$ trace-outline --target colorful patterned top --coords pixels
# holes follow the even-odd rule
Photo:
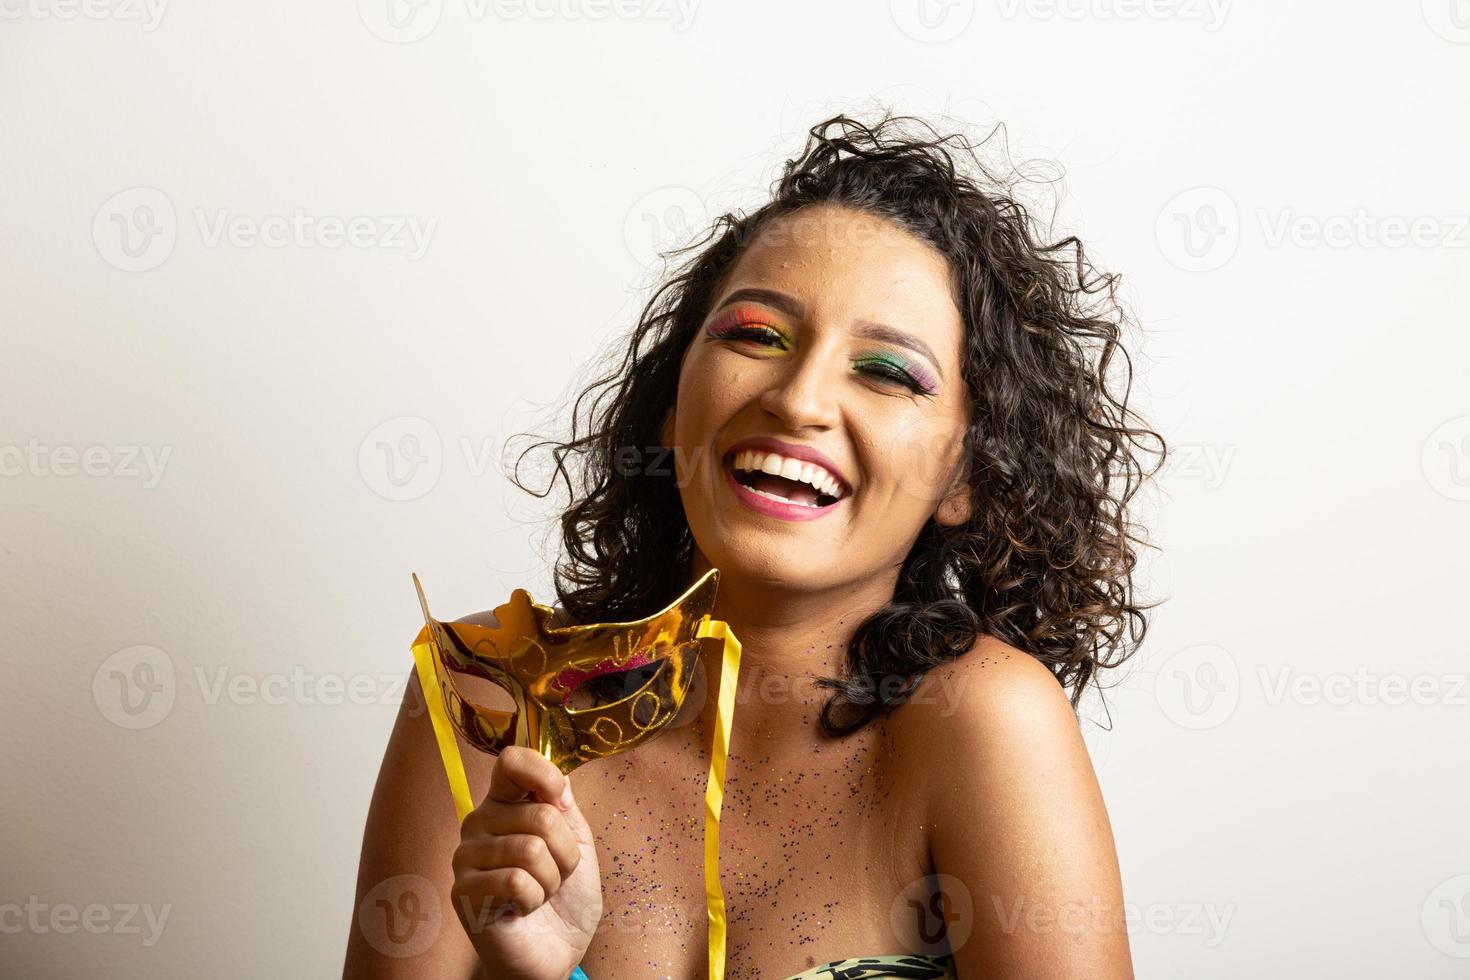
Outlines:
[[[952,956],[933,957],[922,955],[882,955],[840,960],[812,968],[786,980],[878,980],[884,978],[907,980],[956,980]]]

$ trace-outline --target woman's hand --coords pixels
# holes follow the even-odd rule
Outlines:
[[[587,951],[601,917],[602,904],[599,869],[591,830],[571,794],[570,781],[548,760],[527,747],[509,747],[496,757],[485,799],[463,821],[460,843],[454,854],[453,905],[489,976],[511,980],[565,980]]]

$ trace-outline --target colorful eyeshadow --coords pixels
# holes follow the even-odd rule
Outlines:
[[[713,321],[707,328],[707,334],[716,339],[749,339],[756,342],[778,339],[784,345],[789,345],[790,339],[784,331],[770,323],[771,316],[755,306],[736,306]],[[923,366],[893,353],[883,352],[860,358],[853,363],[859,371],[865,366],[880,365],[885,369],[868,373],[881,379],[902,384],[925,395],[932,395],[937,391],[939,382],[934,373]],[[767,343],[771,350],[780,350]]]

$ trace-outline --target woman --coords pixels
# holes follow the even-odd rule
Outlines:
[[[1124,510],[1143,478],[1142,456],[1162,444],[1126,407],[1127,377],[1113,277],[1095,273],[1074,238],[1047,245],[962,141],[983,180],[957,169],[950,138],[910,133],[906,116],[867,126],[840,115],[817,126],[763,208],[749,216],[726,215],[646,308],[619,369],[592,385],[586,432],[554,451],[574,500],[561,519],[566,552],[557,580],[560,613],[571,623],[630,621],[660,610],[710,567],[721,569],[716,613],[744,643],[721,832],[721,872],[729,916],[729,977],[1131,977],[1121,884],[1109,823],[1074,711],[1095,672],[1130,655],[1146,626],[1131,585],[1137,540]],[[578,963],[592,979],[704,976],[706,938],[700,826],[718,672],[703,671],[702,691],[654,742],[565,776],[529,749],[466,756],[479,807],[456,827],[428,719],[407,698],[388,746],[366,827],[357,901],[394,876],[418,875],[439,933],[412,956],[395,956],[354,926],[346,976],[564,979]],[[628,677],[594,680],[594,694],[614,697]],[[583,460],[575,477],[562,465],[571,453]]]

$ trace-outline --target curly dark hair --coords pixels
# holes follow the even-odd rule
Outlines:
[[[565,552],[554,573],[559,601],[574,622],[637,620],[665,606],[688,586],[694,544],[671,468],[619,465],[629,451],[660,446],[659,427],[675,400],[682,357],[744,247],[773,220],[813,205],[834,204],[887,218],[945,254],[967,334],[962,362],[972,413],[964,439],[965,471],[971,485],[971,518],[957,527],[928,520],[903,564],[892,601],[859,625],[847,651],[847,676],[816,681],[831,691],[820,722],[830,736],[851,733],[905,701],[928,669],[966,653],[982,633],[996,637],[1046,663],[1076,706],[1100,668],[1118,666],[1136,650],[1148,626],[1132,582],[1140,529],[1127,519],[1127,505],[1165,457],[1165,442],[1128,407],[1133,365],[1120,339],[1127,317],[1116,298],[1119,276],[1097,272],[1074,235],[1046,244],[1027,211],[975,152],[979,144],[940,134],[924,120],[885,112],[872,127],[842,113],[813,127],[800,157],[787,161],[768,203],[751,214],[721,214],[702,239],[665,255],[693,252],[649,298],[619,363],[577,395],[568,440],[541,440],[520,454],[511,480],[524,491],[544,497],[560,477],[571,498],[559,521]],[[528,451],[552,445],[556,470],[540,493],[520,483],[520,462]],[[616,675],[592,681],[598,695],[615,696],[623,689]],[[956,156],[975,165],[978,178],[956,167]]]

